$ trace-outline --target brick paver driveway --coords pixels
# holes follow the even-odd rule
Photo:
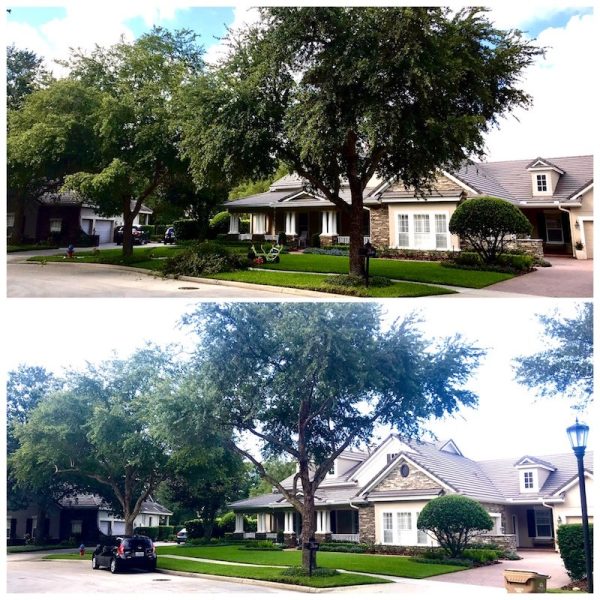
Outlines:
[[[559,588],[569,583],[570,579],[565,570],[562,560],[557,552],[545,550],[519,550],[517,554],[523,558],[517,561],[503,561],[498,564],[432,577],[428,581],[441,581],[451,583],[458,583],[482,586],[505,587],[503,574],[505,569],[530,570],[546,575],[550,575],[547,585],[548,588]]]
[[[591,298],[593,294],[593,260],[577,260],[572,258],[551,256],[546,258],[553,266],[546,268],[540,267],[534,272],[489,286],[485,288],[488,293],[497,291],[548,297],[562,297]]]

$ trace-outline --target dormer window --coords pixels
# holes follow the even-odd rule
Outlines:
[[[536,176],[537,182],[537,191],[540,192],[547,192],[548,189],[547,184],[547,178],[546,174],[539,174]]]
[[[526,471],[523,473],[524,483],[524,487],[527,491],[527,489],[533,490],[534,486],[533,472],[531,471]]]

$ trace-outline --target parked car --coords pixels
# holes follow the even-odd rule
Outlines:
[[[132,229],[133,243],[141,245],[148,243],[148,237],[145,231],[139,226],[133,226]],[[119,226],[114,230],[113,239],[114,243],[118,245],[122,245],[123,241],[123,226]]]
[[[176,536],[177,544],[181,543],[185,543],[187,540],[187,530],[184,528],[177,532]]]
[[[176,239],[175,232],[173,227],[168,227],[165,232],[163,240],[164,245],[165,244],[174,244],[176,243]]]
[[[92,555],[92,569],[98,569],[103,566],[107,568],[114,574],[132,568],[138,568],[153,571],[156,569],[157,557],[154,545],[151,539],[147,536],[135,535],[133,536],[124,536],[116,538],[116,541],[98,545]]]

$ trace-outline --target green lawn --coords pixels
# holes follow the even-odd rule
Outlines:
[[[319,552],[317,560],[320,567],[419,579],[441,574],[464,570],[464,567],[450,565],[419,563],[412,561],[408,557],[362,554],[355,554]],[[301,551],[261,551],[243,550],[234,545],[215,547],[178,547],[166,546],[157,548],[158,555],[167,554],[234,562],[249,563],[260,565],[299,566],[301,562]]]
[[[398,282],[386,287],[352,288],[341,286],[333,286],[324,282],[328,275],[316,275],[305,273],[287,273],[263,270],[251,270],[217,274],[206,277],[214,279],[284,287],[311,290],[337,294],[379,298],[415,297],[429,296],[454,293],[453,291],[443,288],[417,283],[410,283]]]
[[[371,259],[370,264],[369,275],[382,276],[394,279],[426,283],[452,285],[478,289],[514,277],[511,274],[461,269],[447,268],[436,262],[396,260],[388,259]],[[260,268],[272,270],[285,270],[301,272],[330,273],[344,274],[349,272],[349,257],[343,257],[324,255],[300,254],[281,255],[280,263],[266,263]]]

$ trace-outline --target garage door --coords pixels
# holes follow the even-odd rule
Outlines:
[[[108,243],[112,241],[112,221],[108,220],[95,220],[95,232],[100,238],[100,243]]]
[[[592,260],[593,256],[593,221],[585,221],[583,224],[584,228],[585,242],[587,258]]]

